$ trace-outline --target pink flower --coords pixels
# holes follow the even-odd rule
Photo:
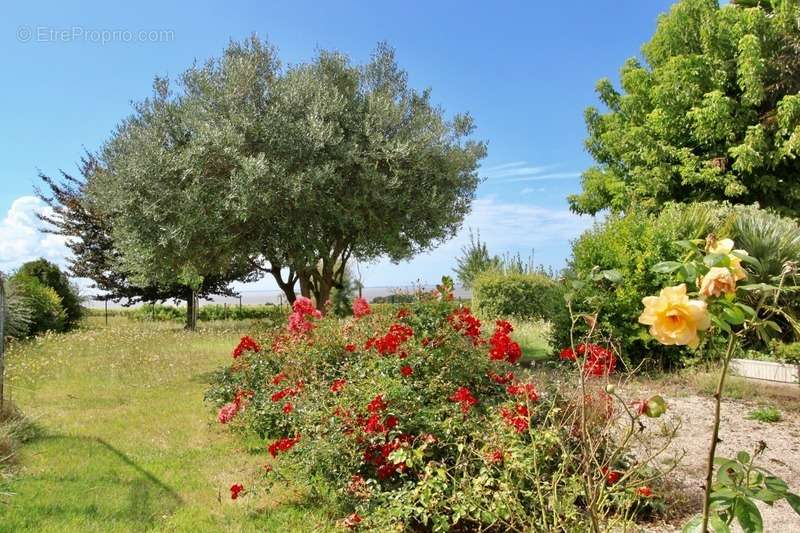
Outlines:
[[[282,409],[283,413],[288,414],[290,414],[293,410],[293,404],[290,402],[286,402],[283,407]]]
[[[410,377],[414,372],[412,367],[411,366],[406,364],[406,365],[402,366],[400,370],[402,376],[405,377]]]
[[[350,343],[345,346],[345,350],[348,352],[352,353],[356,351],[357,348],[355,344]]]
[[[225,424],[231,421],[235,417],[239,410],[239,405],[234,402],[231,402],[226,404],[219,410],[218,415],[218,420],[221,424]]]
[[[355,318],[359,319],[364,316],[371,314],[371,309],[366,299],[359,297],[354,300],[352,306],[352,310]]]

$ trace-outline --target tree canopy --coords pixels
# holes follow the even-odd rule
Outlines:
[[[651,210],[668,201],[725,200],[738,203],[761,205],[792,216],[800,215],[800,26],[797,0],[742,1],[720,8],[715,0],[681,0],[659,19],[656,32],[642,50],[643,62],[630,58],[621,69],[621,90],[615,89],[607,78],[598,82],[597,91],[606,111],[590,108],[585,113],[589,136],[585,144],[597,164],[583,173],[583,191],[568,198],[575,212],[593,214],[605,208],[622,212],[635,203]]]
[[[156,79],[154,96],[136,106],[134,114],[122,123],[103,149],[87,191],[92,201],[110,217],[112,236],[120,252],[119,266],[138,283],[163,284],[175,279],[201,280],[245,264],[272,274],[292,301],[296,281],[304,295],[313,295],[321,308],[334,286],[339,285],[350,257],[368,260],[384,255],[394,260],[405,259],[454,235],[470,207],[478,182],[477,167],[486,150],[484,143],[468,139],[475,126],[468,114],[446,119],[443,110],[430,102],[430,91],[411,90],[389,47],[380,45],[368,65],[353,65],[343,53],[323,51],[311,62],[282,69],[273,48],[255,37],[243,43],[231,43],[221,58],[190,68],[181,77],[174,92],[168,80]]]

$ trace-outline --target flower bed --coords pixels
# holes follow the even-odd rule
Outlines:
[[[245,337],[235,350],[233,364],[221,372],[207,397],[220,406],[218,421],[263,437],[264,451],[274,458],[260,487],[288,479],[310,480],[342,508],[342,525],[353,528],[433,530],[585,530],[596,512],[622,522],[658,506],[649,485],[660,476],[627,448],[638,419],[660,408],[659,399],[623,405],[614,387],[605,388],[617,361],[611,352],[595,346],[574,357],[583,379],[541,390],[517,365],[521,350],[511,338],[512,325],[501,320],[488,329],[466,308],[456,306],[441,287],[437,295],[391,314],[371,313],[366,302],[356,301],[354,319],[320,318],[306,299],[297,301],[287,327],[253,339]],[[235,490],[237,499],[258,488],[251,480]],[[593,512],[586,512],[586,483],[592,484]],[[618,424],[625,412],[632,423]]]

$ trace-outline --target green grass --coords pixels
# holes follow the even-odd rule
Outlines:
[[[106,328],[100,319],[90,318],[91,326],[65,335],[51,335],[11,346],[7,356],[7,387],[18,407],[35,423],[37,432],[18,451],[19,473],[10,480],[0,480],[0,531],[82,531],[302,531],[326,529],[333,519],[321,506],[311,501],[303,487],[282,487],[267,494],[254,492],[233,502],[229,497],[229,485],[239,482],[253,488],[268,457],[265,449],[246,450],[241,440],[218,425],[203,398],[210,372],[229,361],[230,350],[247,325],[243,323],[209,323],[196,333],[184,332],[179,325],[168,323],[142,323],[114,317]]]
[[[513,340],[519,344],[523,354],[523,361],[526,362],[546,360],[551,356],[552,351],[548,341],[548,338],[551,326],[548,322],[539,320],[533,321],[511,320],[514,330],[511,335]]]
[[[760,407],[750,412],[747,418],[749,419],[767,423],[776,423],[782,420],[782,414],[775,406],[765,406],[764,407]]]

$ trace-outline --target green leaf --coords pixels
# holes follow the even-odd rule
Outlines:
[[[675,244],[680,247],[687,250],[695,250],[697,246],[696,244],[691,241],[687,240],[682,240],[678,241],[675,241]]]
[[[788,503],[797,514],[800,515],[800,497],[793,493],[789,492],[785,495],[785,497]]]
[[[735,507],[735,515],[738,521],[745,533],[763,533],[763,520],[760,512],[754,503],[750,500],[746,498],[738,498]]]
[[[735,251],[732,251],[732,254],[737,257],[743,262],[756,266],[760,269],[761,265],[760,261],[755,257],[751,256],[748,254]]]
[[[727,322],[722,320],[718,317],[714,315],[711,315],[711,319],[712,321],[717,327],[723,331],[730,333],[732,331],[730,326]]]
[[[775,476],[767,476],[764,481],[764,484],[769,490],[779,494],[782,496],[789,492],[789,488],[784,480]]]
[[[664,274],[671,273],[679,269],[683,265],[679,262],[673,261],[659,262],[650,269],[654,272]]]
[[[760,291],[769,292],[773,291],[777,289],[777,287],[763,283],[753,283],[755,284],[740,285],[739,288],[746,291]]]
[[[739,325],[743,323],[745,319],[745,316],[743,311],[737,307],[725,307],[722,312],[725,320],[729,323],[733,325]]]
[[[750,460],[750,455],[745,451],[739,451],[737,454],[737,460],[741,463],[745,465],[749,464]]]
[[[710,525],[715,533],[730,533],[730,529],[727,524],[721,520],[718,514],[712,513],[709,518]]]
[[[613,283],[618,283],[622,281],[623,277],[621,273],[617,270],[612,269],[610,270],[606,270],[602,271],[604,278]]]
[[[725,267],[730,266],[730,259],[728,255],[724,254],[709,254],[704,257],[703,261],[706,266],[711,267]]]
[[[751,317],[755,317],[757,315],[756,314],[755,310],[751,307],[747,305],[737,301],[736,305],[744,311],[747,315]]]

